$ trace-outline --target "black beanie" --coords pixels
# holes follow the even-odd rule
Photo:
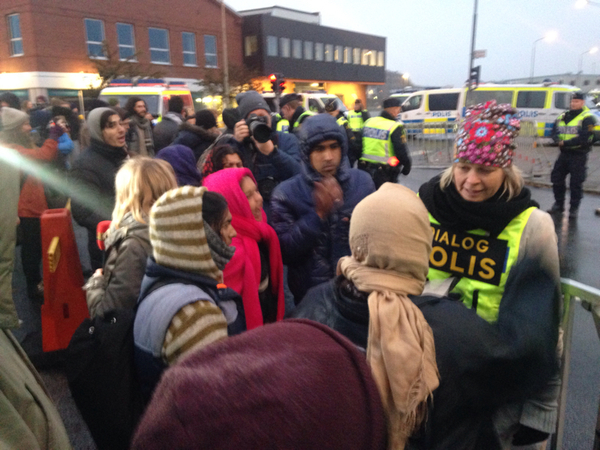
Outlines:
[[[389,98],[383,101],[383,108],[400,107],[401,105],[400,99],[396,98]]]
[[[267,111],[270,115],[271,111],[267,103],[263,97],[256,91],[249,91],[238,94],[236,98],[238,105],[238,109],[241,119],[246,119],[250,112],[258,109],[262,109]]]
[[[279,103],[280,109],[288,103],[295,100],[301,101],[303,97],[299,95],[294,93],[290,93],[282,97]]]
[[[195,113],[196,120],[196,125],[200,126],[208,130],[217,126],[216,120],[212,112],[206,109],[199,111]]]
[[[235,124],[241,120],[240,114],[237,108],[227,108],[223,110],[222,115],[223,121],[227,128],[232,130],[235,128]]]

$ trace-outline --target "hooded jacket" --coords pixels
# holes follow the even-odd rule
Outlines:
[[[351,216],[355,206],[365,197],[376,190],[371,178],[366,172],[350,168],[347,156],[348,146],[346,134],[333,117],[327,114],[320,114],[306,119],[303,123],[303,136],[301,142],[302,173],[280,184],[273,193],[271,204],[271,222],[279,237],[284,264],[289,265],[289,276],[288,283],[297,304],[302,299],[309,288],[331,279],[334,275],[338,259],[351,254],[348,237]],[[343,205],[323,220],[316,213],[313,193],[315,181],[320,181],[322,176],[311,167],[309,156],[312,148],[319,143],[331,139],[339,141],[343,150],[341,162],[335,177],[343,190]]]
[[[165,114],[160,122],[153,128],[154,146],[155,152],[157,153],[162,149],[170,145],[176,137],[180,126],[184,121],[181,114],[169,111]]]
[[[173,144],[180,144],[191,148],[197,161],[205,150],[212,144],[219,135],[218,132],[211,131],[199,126],[184,122],[180,126],[177,136],[173,142]]]

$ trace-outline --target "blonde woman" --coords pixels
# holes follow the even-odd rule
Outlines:
[[[169,190],[177,187],[176,179],[172,168],[166,161],[144,157],[129,159],[120,169],[115,178],[116,202],[112,215],[112,221],[105,240],[106,254],[104,269],[98,269],[86,285],[88,308],[92,317],[101,316],[111,309],[134,308],[138,297],[146,265],[147,257],[152,253],[149,239],[147,218],[151,207],[160,196]]]

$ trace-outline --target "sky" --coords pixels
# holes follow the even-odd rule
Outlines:
[[[308,12],[321,12],[321,25],[387,37],[386,69],[409,74],[413,85],[461,86],[468,76],[474,4],[475,0],[302,0],[225,0],[227,5],[238,11],[277,5]],[[600,34],[597,30],[600,19],[600,1],[579,9],[575,7],[576,0],[479,0],[475,49],[488,51],[485,58],[475,60],[475,65],[481,65],[481,81],[495,81],[529,76],[534,42],[554,30],[558,37],[554,42],[540,41],[535,44],[536,52],[534,70],[535,76],[578,72],[581,59],[583,74],[600,73],[600,51],[594,54],[584,53],[596,46],[600,46]]]

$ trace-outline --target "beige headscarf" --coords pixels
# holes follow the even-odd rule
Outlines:
[[[433,334],[422,313],[407,296],[422,294],[428,271],[428,260],[431,249],[432,233],[426,208],[414,192],[398,184],[386,183],[376,192],[368,196],[357,205],[353,213],[350,228],[350,244],[352,256],[339,259],[337,271],[351,281],[361,291],[370,293],[368,300],[370,317],[367,356],[388,417],[389,434],[389,449],[404,449],[408,437],[417,430],[426,415],[428,398],[439,385],[439,375],[436,364]]]

